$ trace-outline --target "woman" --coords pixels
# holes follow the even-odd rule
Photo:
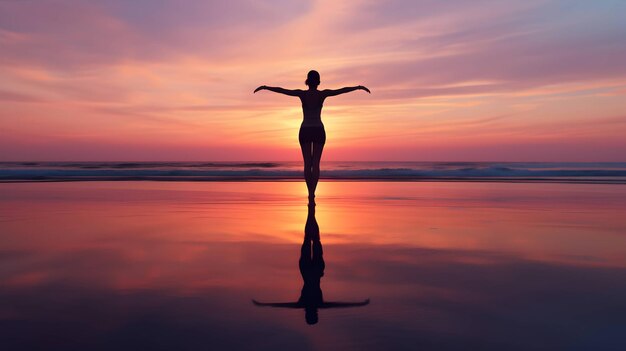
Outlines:
[[[304,162],[304,177],[306,182],[309,195],[309,200],[312,202],[315,196],[315,191],[319,178],[321,157],[326,138],[324,126],[321,120],[321,112],[323,105],[325,99],[330,96],[334,96],[358,90],[370,91],[365,86],[346,87],[334,90],[329,89],[323,90],[317,90],[320,83],[320,74],[316,71],[311,69],[308,73],[305,83],[308,87],[307,91],[299,89],[291,90],[278,87],[261,86],[255,89],[254,93],[261,90],[266,90],[291,96],[295,96],[299,97],[302,103],[303,113],[303,121],[300,128],[299,135],[299,140],[302,151]]]

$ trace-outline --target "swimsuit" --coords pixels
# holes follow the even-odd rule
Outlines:
[[[299,142],[304,143],[311,142],[325,144],[326,136],[324,126],[301,126],[299,133]]]
[[[311,142],[324,144],[326,139],[324,127],[321,121],[321,111],[323,104],[323,99],[318,100],[314,97],[309,97],[301,96],[302,105],[304,116],[304,120],[299,132],[299,143],[309,143]]]

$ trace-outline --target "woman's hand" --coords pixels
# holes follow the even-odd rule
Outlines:
[[[253,93],[255,93],[261,90],[267,89],[268,88],[264,85],[262,85],[255,89]]]
[[[370,90],[367,87],[359,85],[357,88],[361,90],[363,90],[371,94]]]

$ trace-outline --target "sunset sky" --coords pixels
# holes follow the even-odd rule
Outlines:
[[[303,89],[307,71],[314,68],[321,73],[321,89],[363,84],[372,90],[371,95],[361,91],[327,99],[322,116],[328,137],[323,160],[508,161],[626,161],[626,0],[583,1],[425,0],[228,0],[167,1],[163,0],[0,0],[0,161],[49,160],[184,160],[300,160],[297,132],[302,116],[299,99],[265,92],[251,93],[260,84]]]

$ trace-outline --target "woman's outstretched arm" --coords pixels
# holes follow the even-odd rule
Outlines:
[[[363,86],[359,85],[359,86],[350,87],[346,87],[339,89],[334,90],[330,89],[322,90],[326,97],[327,96],[334,96],[350,92],[357,90],[363,90],[369,92],[367,93],[371,93],[369,89]]]
[[[300,308],[304,307],[304,305],[298,302],[288,302],[268,303],[260,302],[253,299],[252,300],[253,304],[257,306],[282,307],[280,308]]]
[[[261,90],[267,90],[278,93],[290,96],[300,96],[302,90],[298,89],[293,90],[281,88],[282,87],[273,87],[262,85],[264,86],[260,86],[254,90],[254,93]]]
[[[370,299],[365,299],[367,300],[356,302],[325,302],[320,306],[318,307],[323,308],[341,308],[358,307],[367,305],[370,303]]]

